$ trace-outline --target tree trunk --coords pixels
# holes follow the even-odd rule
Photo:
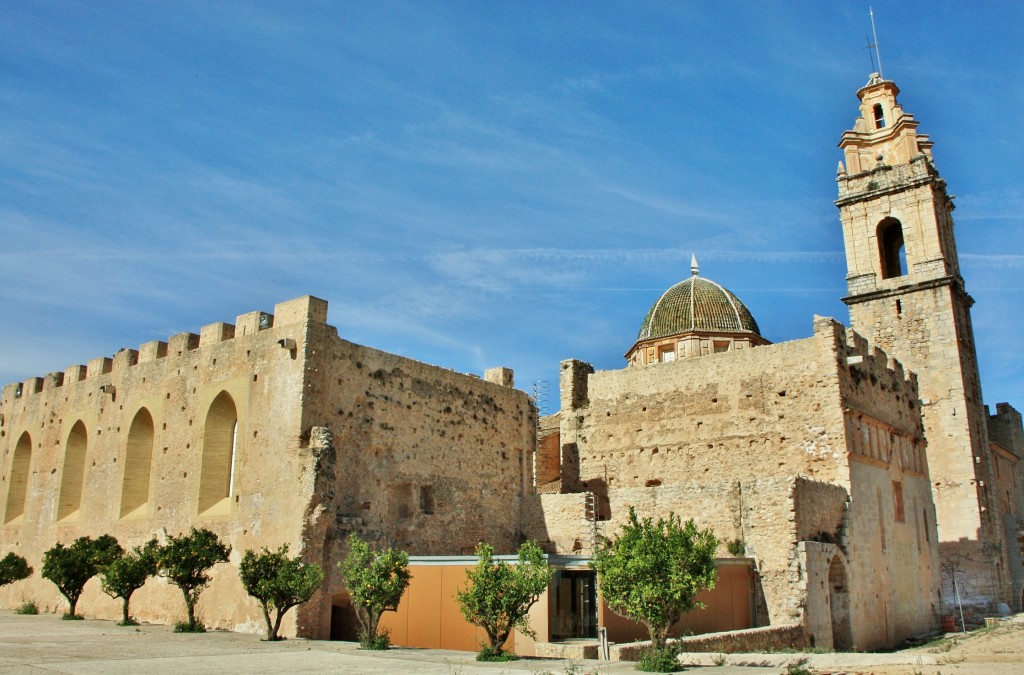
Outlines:
[[[130,599],[130,595],[123,597],[122,614],[122,625],[128,626],[130,622],[129,605]]]
[[[189,629],[194,628],[196,624],[195,617],[195,601],[189,592],[183,590],[184,595],[187,608],[188,621]]]
[[[69,611],[68,616],[72,617],[76,616],[75,612],[78,599],[77,595],[73,597],[69,596],[67,598],[69,602]]]
[[[652,648],[659,650],[664,649],[667,637],[668,627],[656,626],[650,623],[646,623],[650,636]]]
[[[276,611],[276,615],[273,630],[273,635],[270,639],[273,641],[277,641],[281,639],[279,635],[280,626],[282,622],[285,612],[287,612],[287,608],[283,609],[278,608]]]
[[[265,604],[261,603],[263,614],[267,627],[268,642],[275,640],[275,633],[274,628],[272,624],[270,614],[268,609]]]

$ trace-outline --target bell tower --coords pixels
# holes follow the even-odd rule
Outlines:
[[[1002,526],[993,512],[991,461],[970,312],[972,302],[960,273],[954,236],[953,201],[933,162],[931,140],[917,131],[919,123],[899,105],[897,86],[874,72],[858,93],[860,113],[851,130],[844,132],[838,145],[845,154],[837,173],[839,207],[847,261],[848,307],[853,328],[917,374],[922,402],[929,464],[940,543],[940,554],[967,562],[977,578],[1002,596],[1007,561]]]

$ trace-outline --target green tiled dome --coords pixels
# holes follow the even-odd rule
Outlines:
[[[637,341],[645,340],[690,332],[742,333],[752,333],[760,336],[758,325],[746,306],[732,293],[718,284],[695,274],[689,278],[673,286],[664,293],[648,312],[639,331]]]

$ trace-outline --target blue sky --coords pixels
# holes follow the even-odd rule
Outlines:
[[[836,142],[858,113],[855,93],[870,74],[866,2],[217,2],[6,2],[0,9],[0,383],[21,380],[258,309],[308,293],[330,300],[330,321],[349,340],[465,372],[510,365],[524,390],[545,379],[556,401],[559,360],[578,357],[600,368],[619,368],[647,310],[664,289],[687,276],[691,251],[700,258],[702,272],[743,298],[772,342],[807,337],[815,313],[847,320],[842,242],[835,200]],[[935,142],[935,162],[957,198],[956,222],[962,269],[971,295],[986,403],[1008,400],[1024,409],[1024,187],[1024,65],[1024,2],[874,2],[885,75],[901,87],[900,101]]]

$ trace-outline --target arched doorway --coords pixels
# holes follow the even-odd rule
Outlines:
[[[844,564],[838,555],[832,558],[829,569],[829,582],[833,645],[834,651],[849,651],[853,645],[850,612],[850,597],[847,576]]]

